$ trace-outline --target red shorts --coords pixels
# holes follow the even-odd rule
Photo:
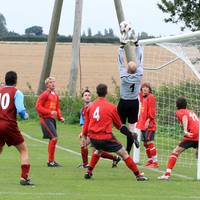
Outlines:
[[[4,146],[5,144],[5,143],[9,146],[13,145],[14,146],[18,145],[24,142],[24,139],[21,133],[20,132],[18,127],[17,124],[10,122],[2,120],[0,120],[0,147]]]

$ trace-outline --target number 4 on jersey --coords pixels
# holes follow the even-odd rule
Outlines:
[[[100,117],[99,113],[100,109],[101,108],[97,107],[94,112],[93,114],[93,118],[97,121],[99,121]]]

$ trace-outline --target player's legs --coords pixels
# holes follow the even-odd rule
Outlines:
[[[128,153],[129,155],[132,148],[133,144],[133,140],[127,136],[127,143],[126,150]],[[128,123],[128,127],[131,132],[133,133],[135,130],[135,124]]]
[[[77,167],[81,167],[86,168],[88,167],[88,146],[90,143],[89,137],[87,137],[87,145],[86,146],[84,145],[82,136],[80,136],[80,147],[82,160],[82,164]]]
[[[197,149],[198,147],[198,141],[182,140],[179,144],[172,152],[168,161],[167,168],[166,172],[160,177],[158,177],[158,179],[163,180],[168,180],[170,178],[171,172],[176,163],[177,160],[180,154],[185,150],[189,148],[193,148]]]
[[[158,179],[163,180],[168,180],[170,178],[171,174],[171,172],[176,163],[177,160],[179,156],[185,149],[185,148],[178,146],[172,151],[172,152],[170,156],[167,164],[167,168],[166,171],[162,176],[158,177]]]
[[[140,181],[144,181],[149,179],[145,177],[139,172],[139,170],[137,166],[133,160],[123,146],[121,149],[120,149],[116,152],[124,161],[126,165],[135,175],[137,180]]]
[[[129,130],[133,133],[135,132],[135,124],[138,120],[139,104],[139,103],[138,99],[134,99],[136,100],[131,100],[127,101],[127,107],[128,111],[127,112],[128,122],[128,126]],[[127,144],[126,149],[129,155],[130,153],[130,152],[132,148],[133,144],[133,140],[131,140],[128,136],[127,138]]]
[[[49,139],[48,150],[48,161],[47,166],[50,167],[57,167],[62,166],[55,162],[55,153],[57,141],[57,134],[56,127],[56,123],[55,119],[49,118],[44,118],[46,119],[41,118],[40,121],[42,129],[43,134],[43,138],[47,138]]]
[[[151,131],[142,131],[141,139],[142,139],[146,153],[146,154],[148,158],[148,162],[143,166],[150,167],[158,167],[157,152],[157,150],[154,144],[154,140],[155,132]]]
[[[30,165],[28,151],[28,149],[25,143],[25,142],[22,143],[15,146],[17,150],[18,150],[20,154],[21,168],[21,173],[20,184],[23,185],[34,185],[31,182],[30,178],[29,180]]]
[[[101,156],[102,151],[100,150],[94,150],[92,154],[92,155],[89,165],[87,172],[84,176],[85,179],[90,179],[92,177],[92,173],[95,167]]]

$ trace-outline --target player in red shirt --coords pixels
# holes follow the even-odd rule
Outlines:
[[[56,119],[57,118],[63,123],[64,123],[64,119],[62,116],[60,109],[59,96],[56,94],[55,89],[55,78],[53,77],[48,77],[45,81],[46,87],[47,89],[39,96],[37,101],[36,104],[36,109],[39,115],[43,134],[43,138],[49,139],[48,150],[48,159],[47,166],[50,167],[58,167],[60,166],[57,162],[56,163],[54,158],[55,156],[55,152],[57,141]]]
[[[107,91],[107,86],[104,84],[99,84],[96,89],[98,97],[88,108],[85,115],[85,122],[83,126],[83,137],[86,143],[87,136],[89,136],[91,143],[96,150],[93,152],[92,156],[87,173],[84,175],[85,179],[91,179],[93,170],[99,159],[101,155],[102,151],[110,152],[114,152],[118,154],[124,161],[127,166],[135,175],[138,181],[144,181],[149,179],[140,173],[137,166],[127,152],[120,142],[113,136],[112,129],[112,125],[114,122],[115,127],[120,130],[120,132],[128,136],[137,144],[137,139],[136,135],[131,133],[126,126],[122,124],[115,105],[109,102],[105,98]]]
[[[88,136],[87,139],[87,143],[85,146],[83,140],[83,135],[81,130],[81,133],[79,135],[80,140],[81,154],[82,160],[82,164],[77,167],[81,167],[86,168],[88,167],[88,145],[90,144],[90,140]],[[91,100],[91,93],[87,88],[82,94],[83,102],[84,100],[84,105],[82,109],[81,108],[80,117],[80,124],[83,128],[84,122],[85,114],[88,107],[92,103]],[[109,159],[113,161],[112,166],[112,168],[117,167],[117,165],[121,159],[117,156],[115,156],[107,152],[102,152],[101,157],[107,159]],[[93,148],[92,149],[93,151]]]
[[[154,144],[154,140],[156,128],[156,120],[155,122],[156,114],[156,99],[154,95],[152,93],[152,89],[149,83],[143,83],[141,87],[140,98],[141,104],[139,118],[136,127],[141,130],[141,140],[143,141],[145,150],[148,158],[148,162],[144,165],[147,167],[151,167],[153,168],[158,167],[157,154],[157,150]]]
[[[167,168],[166,172],[160,177],[158,177],[158,179],[163,180],[167,180],[170,178],[171,172],[173,168],[176,163],[178,156],[185,150],[189,148],[193,148],[197,149],[198,148],[199,130],[199,123],[200,123],[199,119],[195,113],[191,110],[187,109],[187,102],[185,97],[178,97],[176,101],[176,108],[177,106],[176,116],[178,120],[183,127],[184,135],[183,140],[179,142],[178,146],[173,150],[168,161]]]
[[[10,71],[6,73],[5,78],[5,83],[4,87],[0,88],[0,153],[2,153],[4,145],[6,144],[9,146],[15,146],[17,150],[18,150],[20,154],[21,166],[21,173],[20,184],[23,185],[33,185],[29,177],[30,165],[28,151],[28,149],[24,141],[24,139],[18,127],[16,116],[18,113],[23,120],[28,119],[28,114],[24,106],[24,97],[22,92],[17,89],[16,90],[17,78],[17,73],[13,71]]]

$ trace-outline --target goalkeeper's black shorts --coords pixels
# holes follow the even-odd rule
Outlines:
[[[120,100],[117,107],[118,112],[121,120],[123,124],[126,124],[127,119],[128,121],[128,123],[133,124],[137,122],[138,120],[139,105],[139,101],[138,99],[130,100],[120,99]]]
[[[183,141],[180,141],[178,146],[183,148],[185,149],[192,148],[196,148],[194,149],[198,148],[198,141],[185,140],[181,140]]]

